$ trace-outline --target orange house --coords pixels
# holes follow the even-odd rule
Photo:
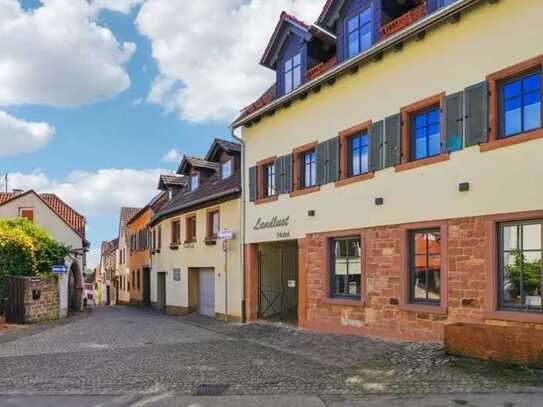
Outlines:
[[[135,304],[139,304],[150,305],[150,298],[151,244],[151,240],[149,228],[149,222],[153,216],[167,200],[167,193],[163,192],[158,195],[147,205],[134,215],[127,223],[128,231],[128,246],[129,250],[128,263],[128,277],[130,297],[130,303]]]

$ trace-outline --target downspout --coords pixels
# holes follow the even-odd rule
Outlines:
[[[242,274],[241,297],[241,313],[242,323],[246,323],[245,296],[245,256],[244,258],[245,250],[245,171],[246,167],[245,148],[245,143],[243,139],[235,135],[234,128],[230,127],[232,138],[238,141],[242,145],[241,158],[241,206],[240,229],[240,242],[241,240],[240,248],[241,270]]]

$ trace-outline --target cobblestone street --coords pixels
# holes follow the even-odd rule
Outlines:
[[[543,372],[527,369],[474,361],[446,356],[440,345],[384,341],[365,338],[317,334],[260,324],[248,325],[229,324],[197,317],[167,317],[144,310],[125,307],[109,307],[96,309],[67,323],[55,324],[47,329],[26,328],[0,336],[0,394],[99,395],[147,395],[167,392],[181,396],[208,395],[240,396],[289,395],[315,396],[328,401],[380,395],[408,395],[480,393],[539,393],[543,385]]]

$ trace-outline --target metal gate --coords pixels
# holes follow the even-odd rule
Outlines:
[[[274,253],[273,254],[259,252],[259,293],[258,316],[261,319],[269,319],[292,320],[297,318],[298,292],[297,284],[298,280],[298,262],[297,253],[288,252]]]
[[[6,321],[12,323],[24,323],[25,309],[25,279],[23,278],[11,277],[8,282],[7,293]]]
[[[157,309],[159,312],[166,313],[166,272],[158,272],[157,275]]]

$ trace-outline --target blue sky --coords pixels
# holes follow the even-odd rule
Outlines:
[[[277,0],[273,2],[258,0],[202,0],[197,2],[150,0],[6,0],[0,4],[0,28],[9,34],[0,39],[0,173],[9,172],[9,188],[35,189],[41,192],[54,192],[88,218],[87,235],[93,247],[88,265],[95,266],[100,242],[116,237],[120,206],[143,206],[155,193],[159,173],[175,170],[182,154],[203,155],[215,137],[230,138],[228,125],[240,109],[260,95],[273,81],[273,72],[259,67],[257,63],[282,9],[312,21],[323,6],[324,0]],[[165,160],[164,156],[172,150],[177,160]]]

